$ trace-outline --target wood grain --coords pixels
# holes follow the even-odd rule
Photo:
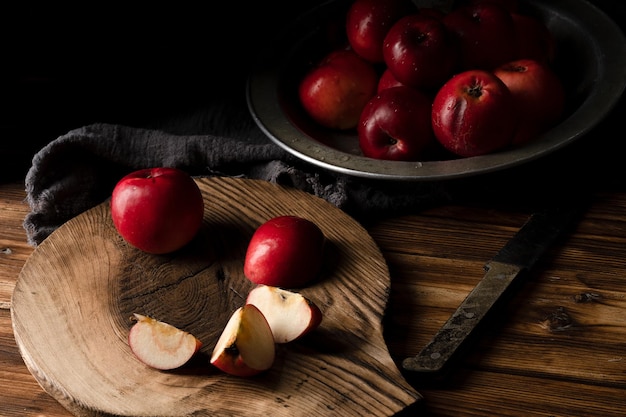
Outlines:
[[[422,397],[418,409],[399,413],[397,417],[419,415],[439,417],[484,416],[543,417],[587,417],[591,416],[622,417],[626,408],[626,328],[622,323],[626,315],[625,265],[626,253],[626,191],[610,190],[595,193],[591,207],[576,229],[542,261],[503,311],[499,321],[485,328],[476,343],[458,364],[450,380],[439,386],[415,385]],[[407,355],[413,355],[430,339],[482,275],[482,266],[521,225],[528,214],[523,209],[462,204],[440,206],[408,216],[383,219],[366,226],[387,261],[391,279],[391,291],[384,320],[385,338],[393,359],[398,361]],[[68,417],[72,415],[41,388],[25,366],[14,339],[8,310],[0,307],[0,415],[8,417]],[[10,248],[22,248],[9,255],[0,254],[0,284],[12,292],[22,263],[33,249],[26,244],[21,225],[25,212],[23,185],[9,184],[0,193],[0,230],[12,230],[10,236],[0,233]],[[546,327],[546,319],[563,313],[573,321],[571,326]],[[10,299],[0,292],[0,305],[10,305]]]
[[[28,204],[24,201],[25,195],[24,187],[16,188],[14,184],[0,184],[0,204],[4,207],[0,211],[0,253],[0,258],[2,262],[2,268],[0,268],[0,308],[10,308],[10,301],[14,286],[15,280],[26,260],[32,252],[33,248],[27,244],[25,231],[22,226],[22,222],[28,212],[29,208]]]
[[[125,416],[248,415],[271,416],[320,415],[392,415],[421,399],[420,394],[404,380],[390,356],[383,336],[382,321],[391,283],[386,263],[376,244],[361,225],[325,201],[305,193],[254,180],[214,178],[197,180],[205,199],[205,221],[198,237],[180,252],[163,256],[148,255],[126,244],[113,227],[106,202],[66,223],[35,250],[22,269],[13,295],[12,316],[15,338],[28,368],[43,388],[73,414],[83,416]],[[280,347],[274,368],[256,378],[236,378],[222,373],[209,366],[206,359],[232,311],[242,304],[251,284],[242,274],[244,251],[255,228],[267,219],[282,214],[294,214],[316,221],[328,238],[329,248],[320,282],[301,291],[319,305],[325,317],[319,329],[303,341]],[[200,356],[188,366],[173,372],[160,372],[142,365],[131,353],[126,341],[133,311],[149,315],[194,333],[205,344]]]
[[[527,277],[525,283],[467,352],[451,379],[443,386],[418,386],[426,407],[435,416],[479,416],[494,415],[529,416],[622,416],[626,407],[626,288],[624,282],[626,251],[626,193],[598,193],[594,197],[592,206],[572,232],[546,255]],[[410,216],[383,221],[368,229],[385,255],[390,269],[392,287],[386,321],[388,345],[396,361],[415,354],[425,345],[483,275],[482,266],[522,225],[528,213],[516,210],[493,209],[451,205]]]

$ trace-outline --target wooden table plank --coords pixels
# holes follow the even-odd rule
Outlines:
[[[492,372],[470,369],[462,372],[451,387],[435,391],[422,389],[426,399],[425,405],[429,416],[457,416],[461,417],[478,416],[544,416],[556,417],[589,416],[615,417],[622,416],[626,399],[622,389],[610,388],[595,389],[586,384],[563,380],[556,380],[523,375],[515,375],[499,372]]]
[[[26,243],[26,233],[22,226],[22,222],[29,210],[28,206],[25,201],[26,194],[22,183],[10,183],[8,184],[0,184],[0,308],[9,308],[11,296],[17,278],[24,263],[34,249]]]
[[[467,354],[459,373],[471,379],[463,379],[463,387],[439,390],[421,389],[430,410],[436,410],[436,415],[486,415],[490,409],[494,415],[540,415],[621,415],[626,404],[626,288],[623,284],[626,254],[626,196],[604,193],[595,197],[594,204],[561,247],[554,248],[527,277],[527,282],[505,308],[501,318],[488,328]],[[414,355],[427,343],[481,277],[483,265],[525,221],[525,214],[483,210],[484,214],[464,207],[449,206],[444,209],[430,210],[419,215],[384,221],[369,230],[379,244],[389,264],[392,280],[392,292],[388,314],[388,344],[398,363],[405,357]],[[471,394],[482,383],[484,389]]]
[[[626,193],[605,191],[595,196],[593,205],[564,245],[553,249],[528,277],[526,283],[505,307],[503,314],[486,329],[467,354],[450,380],[443,386],[418,387],[424,398],[423,413],[430,416],[620,416],[626,408],[626,287],[624,283],[626,251]],[[385,321],[387,342],[395,360],[414,354],[429,340],[481,277],[483,264],[522,226],[528,213],[510,208],[483,208],[452,205],[430,209],[415,215],[383,220],[367,227],[388,261],[392,279],[391,298]],[[24,365],[13,338],[9,311],[10,295],[22,265],[33,250],[26,243],[21,223],[28,210],[21,184],[0,185],[0,246],[12,251],[0,255],[0,416],[69,417],[69,413],[39,387]]]

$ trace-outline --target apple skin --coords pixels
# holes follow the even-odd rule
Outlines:
[[[516,59],[532,59],[550,64],[554,61],[556,44],[553,36],[546,25],[536,17],[517,13],[511,13],[514,24],[517,48],[516,55]]]
[[[378,81],[378,74],[372,64],[364,60],[351,49],[338,49],[330,52],[315,66],[307,71],[298,86],[298,96],[301,104],[306,112],[316,123],[327,128],[341,130],[347,130],[355,128],[360,114],[365,104],[376,92]]]
[[[398,86],[383,90],[370,100],[364,109],[357,130],[360,148],[364,156],[376,159],[403,161],[418,160],[426,150],[430,149],[435,140],[434,134],[431,126],[431,99],[420,91],[407,86]]]
[[[201,341],[191,334],[168,324],[147,316],[135,313],[134,318],[136,322],[129,331],[128,342],[131,350],[140,361],[153,368],[161,370],[169,370],[178,368],[185,364],[202,346]]]
[[[515,34],[513,19],[509,11],[495,3],[484,2],[456,8],[449,12],[442,20],[448,29],[456,35],[460,50],[460,70],[466,70],[479,69],[492,70],[496,67],[515,58],[517,40]]]
[[[457,44],[450,32],[441,20],[418,13],[402,17],[389,30],[383,44],[383,53],[385,64],[397,80],[406,85],[423,90],[436,90],[451,76],[457,67],[459,56]]]
[[[261,312],[267,320],[270,327],[276,343],[281,344],[288,343],[298,339],[309,333],[320,325],[323,317],[320,308],[308,298],[299,293],[272,286],[258,285],[249,292],[245,303],[255,305]]]
[[[383,90],[388,88],[405,85],[396,79],[391,71],[387,68],[385,68],[379,79],[377,89],[377,93],[379,93]]]
[[[271,218],[257,228],[249,242],[244,261],[244,275],[255,284],[261,284],[289,289],[305,287],[317,278],[320,272],[323,261],[326,238],[321,229],[312,221],[298,216],[286,215]]]
[[[374,63],[383,63],[383,54],[382,49],[385,36],[394,23],[402,17],[417,10],[409,0],[354,0],[350,6],[346,15],[346,33],[349,43],[354,51],[363,58],[368,61]]]
[[[242,377],[248,377],[256,375],[270,368],[274,361],[276,352],[274,338],[268,323],[264,316],[258,308],[251,304],[245,304],[234,311],[224,328],[214,348],[209,362],[220,370],[232,375]]]
[[[434,134],[443,147],[455,154],[462,157],[471,157],[485,154],[498,150],[507,146],[511,143],[517,123],[512,94],[504,83],[490,71],[480,70],[468,70],[455,75],[441,87],[434,99],[432,109],[432,123]]]
[[[113,223],[120,235],[132,246],[151,254],[163,254],[175,251],[186,245],[194,238],[201,226],[204,213],[204,203],[200,189],[191,176],[180,169],[167,167],[156,167],[134,171],[120,179],[113,189],[110,204]]]
[[[520,59],[503,65],[494,70],[494,74],[501,79],[511,92],[518,117],[518,127],[513,139],[513,145],[521,145],[534,139],[540,134],[556,124],[562,117],[565,105],[565,91],[560,79],[547,63],[529,59]]]

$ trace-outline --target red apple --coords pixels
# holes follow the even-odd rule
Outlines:
[[[202,223],[204,211],[203,197],[198,186],[190,175],[177,168],[157,167],[135,171],[122,178],[113,189],[110,204],[113,223],[120,235],[133,246],[149,253],[160,254],[172,252],[181,248],[192,240],[197,233]]]
[[[377,90],[377,93],[379,93],[383,90],[388,88],[405,85],[397,80],[394,76],[392,72],[386,67],[379,79]]]
[[[246,377],[258,374],[270,368],[273,364],[275,357],[275,344],[273,335],[268,323],[264,316],[257,307],[251,304],[247,304],[234,311],[226,325],[215,346],[210,359],[210,363],[219,369],[231,375]]]
[[[543,62],[552,63],[554,58],[555,50],[555,41],[551,33],[545,24],[536,17],[517,13],[511,13],[514,24],[517,44],[516,59],[532,59]]]
[[[383,46],[383,54],[385,63],[396,79],[402,83],[418,89],[434,90],[440,87],[453,73],[457,65],[459,55],[456,44],[446,26],[438,19],[417,13],[402,18],[393,25],[385,38]]]
[[[313,221],[298,216],[286,215],[271,218],[256,229],[249,243],[244,260],[244,273],[247,278],[254,283],[286,288],[299,288],[305,286],[317,278],[321,268],[324,255],[325,237],[322,231]]]
[[[423,92],[407,86],[399,86],[383,90],[370,100],[364,109],[357,130],[360,147],[364,156],[376,159],[412,161],[420,159],[425,151],[429,149],[435,141],[431,125],[431,100]]]
[[[513,20],[509,11],[497,4],[486,2],[461,7],[454,9],[441,20],[456,36],[460,46],[461,60],[461,70],[482,69],[491,70],[498,66],[515,58],[516,40]]]
[[[313,120],[322,126],[333,129],[346,130],[356,128],[359,116],[365,104],[376,92],[378,81],[378,75],[372,64],[364,60],[352,50],[339,49],[331,52],[323,58],[319,64],[308,71],[300,82],[298,91],[300,102],[307,113]]]
[[[131,328],[128,336],[128,340],[131,350],[140,361],[153,368],[163,370],[168,370],[177,368],[188,362],[191,358],[200,348],[202,344],[196,337],[171,325],[140,314],[135,313],[134,317],[137,321]]]
[[[482,70],[468,70],[454,76],[441,87],[434,99],[432,110],[432,124],[435,136],[444,147],[456,155],[463,157],[468,157],[486,154],[508,146],[511,142],[517,123],[512,94],[504,83],[491,72]]]
[[[540,134],[557,123],[563,114],[565,103],[565,95],[564,88],[560,79],[547,63],[529,59],[522,59],[505,64],[494,70],[494,74],[506,84],[513,97],[519,124],[512,143],[516,145],[525,143],[535,138]]]
[[[367,61],[374,63],[383,63],[383,54],[382,50],[383,42],[385,36],[394,23],[402,17],[417,10],[409,0],[354,0],[350,6],[346,15],[346,34],[349,42],[353,50]]]
[[[245,303],[255,305],[261,312],[267,320],[272,332],[275,342],[281,344],[293,341],[305,335],[314,329],[318,327],[322,320],[322,313],[318,306],[309,299],[299,293],[275,287],[263,285],[258,285],[249,292]]]

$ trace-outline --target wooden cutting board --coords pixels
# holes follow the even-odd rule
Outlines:
[[[326,201],[301,191],[282,187],[263,181],[226,178],[203,178],[197,180],[205,199],[205,221],[196,239],[180,251],[167,255],[148,255],[124,242],[112,225],[108,201],[67,222],[37,247],[22,269],[12,298],[12,319],[16,341],[27,366],[44,390],[76,416],[357,416],[391,416],[422,399],[404,379],[390,355],[382,334],[382,321],[390,287],[390,277],[385,260],[372,238],[359,223]],[[320,327],[304,339],[278,347],[275,364],[269,371],[252,378],[233,377],[210,366],[207,359],[230,314],[242,304],[252,285],[242,273],[246,246],[256,227],[273,216],[291,214],[314,220],[327,236],[329,244],[320,282],[300,291],[318,304],[325,316]],[[173,371],[157,371],[136,360],[126,343],[134,312],[149,315],[195,334],[204,344],[201,353],[184,367]]]

